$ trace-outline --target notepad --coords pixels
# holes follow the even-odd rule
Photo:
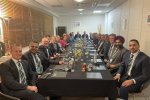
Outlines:
[[[67,73],[68,72],[57,72],[57,74],[55,76],[53,73],[51,77],[66,77]]]
[[[66,65],[57,65],[53,68],[56,69],[62,69],[68,66]]]
[[[92,56],[95,54],[91,53],[93,54],[88,54]],[[97,53],[97,55],[98,55],[98,54]]]
[[[97,62],[102,62],[102,60],[101,59],[97,59]],[[93,62],[93,59],[91,59],[91,62]]]
[[[101,79],[102,79],[102,76],[100,72],[87,72],[86,75],[87,79],[88,78]]]
[[[91,51],[97,51],[95,50],[88,50]]]

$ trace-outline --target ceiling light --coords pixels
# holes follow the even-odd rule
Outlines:
[[[101,13],[103,11],[94,11],[94,13]]]
[[[84,0],[75,0],[78,2],[82,2]]]
[[[78,9],[79,11],[83,11],[85,9]]]
[[[82,14],[81,12],[80,14]]]

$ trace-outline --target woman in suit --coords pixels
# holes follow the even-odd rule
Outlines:
[[[67,41],[67,37],[65,36],[64,35],[63,40],[60,41],[63,48],[66,48],[67,46],[68,45],[66,39]]]

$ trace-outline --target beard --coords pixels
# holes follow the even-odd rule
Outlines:
[[[115,46],[119,49],[122,49],[123,47],[123,45],[117,45]]]

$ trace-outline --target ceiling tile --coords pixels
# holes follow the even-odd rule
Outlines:
[[[51,5],[61,5],[58,0],[43,0],[46,2]]]

